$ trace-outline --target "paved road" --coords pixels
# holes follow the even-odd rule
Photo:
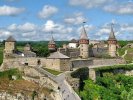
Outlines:
[[[54,75],[39,67],[32,67],[42,74],[48,75],[48,77],[55,81],[56,83],[57,81],[57,85],[58,83],[60,90],[59,88],[60,95],[61,93],[62,100],[81,100],[79,97],[72,88],[67,82],[65,79],[65,74],[63,73],[57,76]]]

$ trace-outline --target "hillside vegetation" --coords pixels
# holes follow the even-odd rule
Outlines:
[[[96,83],[94,83],[94,82],[90,80],[85,80],[84,82],[85,84],[82,92],[81,90],[79,94],[82,99],[83,100],[133,100],[133,77],[131,76],[126,76],[121,74],[117,75],[106,74],[106,75],[102,77],[98,77],[96,81]]]
[[[118,50],[119,56],[124,57],[124,59],[128,62],[132,62],[133,60],[133,48],[119,48]],[[127,53],[126,55],[125,52],[127,49]],[[125,56],[123,55],[125,54]]]

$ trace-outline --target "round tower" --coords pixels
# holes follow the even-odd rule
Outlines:
[[[24,51],[31,51],[31,45],[28,43],[27,43],[24,48]]]
[[[89,40],[84,26],[83,26],[80,38],[79,42],[80,46],[80,57],[85,58],[83,59],[87,59],[89,56],[89,48],[88,43],[89,45]]]
[[[111,30],[108,41],[108,51],[110,56],[112,57],[116,57],[117,56],[116,51],[117,53],[117,41],[114,34],[113,25],[111,25]]]
[[[56,50],[56,44],[54,40],[53,36],[51,36],[51,39],[48,44],[48,48],[50,52],[55,52]]]

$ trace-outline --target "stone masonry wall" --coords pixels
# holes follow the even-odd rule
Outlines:
[[[97,66],[101,65],[99,66],[104,65],[110,65],[121,64],[125,64],[126,63],[124,59],[96,59],[84,60],[80,59],[82,60],[73,60],[72,63],[72,68],[77,68],[84,67],[95,66],[99,65]]]
[[[90,65],[93,65],[93,60],[85,60],[79,59],[81,60],[73,60],[72,63],[72,68],[75,68],[86,67]]]
[[[28,58],[19,58],[5,59],[3,60],[3,64],[2,65],[3,69],[4,69],[8,68],[6,69],[13,68],[18,68],[25,65],[27,62],[28,66],[37,66],[38,63],[37,63],[39,59],[41,61],[41,65],[44,66],[46,66],[46,58],[38,58],[30,57]]]
[[[94,67],[96,65],[110,65],[121,64],[125,64],[126,63],[124,59],[94,59],[93,62]]]

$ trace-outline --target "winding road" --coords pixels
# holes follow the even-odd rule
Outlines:
[[[32,67],[39,72],[39,73],[44,74],[46,75],[57,83],[59,87],[59,91],[61,95],[62,100],[82,100],[80,98],[75,92],[72,88],[68,83],[65,78],[65,74],[64,73],[60,74],[57,76],[54,75],[48,72],[42,68],[37,66],[36,67]]]

